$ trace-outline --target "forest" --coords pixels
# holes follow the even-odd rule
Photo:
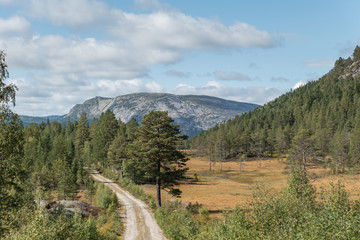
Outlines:
[[[339,58],[330,72],[319,79],[289,92],[262,106],[202,133],[191,139],[191,146],[200,154],[205,154],[209,156],[209,160],[215,162],[222,162],[233,158],[239,161],[244,161],[249,158],[263,158],[281,154],[289,154],[288,158],[294,164],[300,165],[306,170],[307,163],[314,161],[319,161],[326,166],[330,167],[334,173],[357,171],[360,161],[360,78],[358,72],[360,68],[360,47],[356,46],[352,58]]]

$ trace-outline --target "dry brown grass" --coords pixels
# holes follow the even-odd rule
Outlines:
[[[182,192],[181,200],[186,203],[193,203],[198,202],[208,207],[210,211],[215,212],[233,208],[237,205],[241,206],[247,203],[251,198],[256,185],[263,185],[275,192],[279,192],[286,184],[288,177],[288,170],[284,160],[273,159],[258,161],[248,161],[243,164],[243,171],[241,171],[237,162],[225,162],[221,165],[223,171],[219,171],[221,167],[219,163],[212,167],[213,171],[209,172],[209,163],[207,159],[203,158],[191,158],[187,164],[189,168],[187,175],[189,179],[179,186]],[[318,193],[329,187],[330,183],[341,180],[349,194],[351,199],[358,199],[358,189],[360,189],[360,177],[356,176],[355,186],[353,176],[345,175],[338,175],[336,176],[328,174],[329,170],[319,167],[311,166],[308,171],[311,182],[316,188]],[[143,189],[155,197],[155,186],[146,185]],[[172,200],[177,199],[164,192],[162,194],[163,200]],[[198,182],[193,182],[194,174],[198,174]]]

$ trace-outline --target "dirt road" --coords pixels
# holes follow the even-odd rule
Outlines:
[[[125,206],[126,212],[126,219],[125,223],[126,227],[124,238],[124,240],[166,240],[153,215],[146,204],[133,196],[126,191],[120,188],[117,184],[106,178],[100,175],[97,171],[92,169],[88,169],[89,174],[96,180],[103,183],[115,192],[122,205]]]

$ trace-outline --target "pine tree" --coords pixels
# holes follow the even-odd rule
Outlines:
[[[167,112],[155,111],[150,111],[149,114],[145,115],[141,123],[142,124],[137,130],[132,152],[138,160],[137,163],[137,167],[145,171],[145,177],[152,181],[156,181],[157,191],[157,205],[161,207],[161,189],[168,190],[172,195],[179,196],[182,192],[178,189],[174,188],[175,185],[178,185],[180,180],[184,179],[184,175],[188,168],[186,168],[186,161],[188,160],[183,153],[177,150],[177,143],[183,139],[183,137],[179,136],[180,131],[178,125],[173,125],[173,119],[169,117]]]
[[[292,148],[290,152],[289,159],[292,161],[293,167],[295,166],[303,171],[305,176],[306,176],[306,167],[308,163],[314,155],[313,142],[313,140],[310,131],[302,128],[294,138],[292,144]]]

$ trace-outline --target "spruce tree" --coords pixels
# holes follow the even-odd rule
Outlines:
[[[83,152],[85,145],[85,143],[88,139],[89,141],[89,124],[87,118],[87,116],[85,112],[82,112],[76,129],[75,138],[75,155],[77,159],[79,159]]]

